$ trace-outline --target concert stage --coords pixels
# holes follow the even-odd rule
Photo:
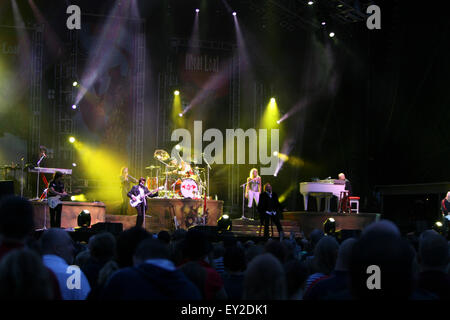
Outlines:
[[[322,212],[313,212],[298,211],[294,212],[283,212],[283,220],[289,220],[287,221],[297,222],[301,231],[307,236],[309,236],[310,232],[315,229],[323,230],[323,223],[329,218],[334,218],[336,222],[336,231],[341,230],[363,230],[366,226],[375,221],[380,219],[381,214],[375,213],[350,213],[352,214],[344,213]]]
[[[176,229],[175,222],[179,228],[186,229],[194,225],[203,224],[202,217],[204,200],[184,199],[175,199],[153,198],[148,200],[148,208],[145,220],[145,229],[151,232],[158,232],[162,230],[172,231]],[[217,225],[217,220],[223,213],[223,201],[219,200],[206,200],[206,206],[205,225],[209,226],[213,226]],[[105,222],[118,223],[122,223],[124,230],[131,228],[136,224],[136,215],[106,215]]]
[[[81,202],[63,201],[63,206],[61,218],[61,228],[74,228],[78,227],[77,218],[79,214],[82,210],[89,210],[91,217],[91,225],[101,222],[105,222],[106,210],[105,204],[101,202]],[[45,228],[50,228],[50,211],[46,201],[31,201],[34,208],[34,215],[35,229],[43,229],[45,224]]]

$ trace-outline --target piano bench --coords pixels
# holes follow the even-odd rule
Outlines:
[[[356,196],[351,196],[349,197],[348,197],[350,204],[350,212],[354,212],[359,213],[359,203],[360,197]],[[354,204],[356,205],[354,209],[353,207],[353,203]]]

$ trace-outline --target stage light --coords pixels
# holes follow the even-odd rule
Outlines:
[[[261,125],[263,128],[270,129],[277,127],[277,122],[281,117],[278,108],[276,100],[273,96],[271,99],[270,97],[270,102],[268,103],[263,115]]]
[[[78,86],[78,82],[76,81],[75,81],[72,83],[73,87],[77,87]]]
[[[238,14],[235,12],[233,12],[232,15],[235,16]]]
[[[196,13],[199,13],[200,10],[197,8],[196,10],[195,8]]]
[[[323,20],[321,23],[322,26],[325,26],[326,24],[325,20],[324,22]]]
[[[178,113],[179,117],[183,117],[183,113],[179,113],[179,115]]]
[[[76,163],[72,163],[72,166],[75,167],[78,165]]]
[[[73,110],[77,109],[77,107],[74,103],[74,105],[72,105],[72,109],[75,109]]]
[[[181,147],[178,143],[175,147],[176,150],[181,150]]]
[[[281,123],[281,119],[279,120],[277,120],[277,124],[280,124]]]
[[[174,95],[178,96],[180,93],[180,91],[179,90],[175,90],[174,93]]]
[[[334,32],[330,32],[329,35],[329,37],[333,38],[335,35],[335,33]]]
[[[232,227],[232,222],[229,216],[230,215],[224,214],[217,220],[218,232],[221,233],[227,231],[231,231]]]
[[[75,196],[72,196],[70,197],[71,201],[75,201],[76,197],[75,199]]]
[[[69,136],[69,141],[70,143],[74,143],[76,141],[75,137],[71,136],[70,138]]]
[[[274,156],[278,156],[278,151],[274,151],[273,154]]]
[[[314,2],[312,1],[308,1],[307,5],[308,4],[309,5],[313,5]]]
[[[326,235],[332,235],[335,233],[336,229],[336,223],[334,218],[330,218],[326,219],[323,225],[323,230]]]
[[[79,227],[83,228],[87,228],[90,226],[91,222],[91,216],[89,211],[87,210],[82,210],[78,216],[77,219],[77,223]]]

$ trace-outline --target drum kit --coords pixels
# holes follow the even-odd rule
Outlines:
[[[186,198],[195,199],[200,199],[204,197],[206,192],[207,182],[205,178],[205,169],[200,167],[181,158],[177,159],[171,157],[167,151],[158,148],[154,153],[154,158],[163,164],[164,172],[160,172],[160,166],[151,166],[144,168],[150,171],[150,176],[147,177],[147,187],[151,190],[158,188],[160,188],[159,197],[175,199],[182,199]]]

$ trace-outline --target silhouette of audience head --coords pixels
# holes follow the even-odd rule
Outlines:
[[[116,253],[116,239],[111,233],[107,232],[103,232],[95,235],[91,238],[88,245],[90,253],[90,256],[96,259],[100,262],[105,262],[110,260],[114,258]]]
[[[0,263],[0,300],[51,300],[55,298],[49,271],[44,265],[40,256],[35,252],[26,248],[11,251],[3,257]]]
[[[206,271],[201,265],[196,262],[190,261],[180,266],[180,269],[184,274],[197,288],[202,296],[204,296],[206,281],[207,276]]]
[[[335,268],[335,270],[340,271],[348,271],[353,246],[357,241],[357,239],[353,238],[349,238],[345,240],[340,244],[337,258]]]
[[[17,196],[6,196],[0,200],[0,235],[2,235],[4,239],[19,241],[24,241],[34,231],[33,208],[30,202],[24,198]]]
[[[287,262],[284,267],[285,269],[288,298],[291,299],[301,298],[301,290],[304,288],[305,282],[308,276],[308,270],[305,264],[296,259],[292,259]]]
[[[53,228],[45,231],[42,235],[40,239],[41,248],[43,255],[55,255],[60,257],[64,259],[69,265],[73,263],[75,252],[75,248],[72,240],[69,234],[65,230],[57,228]]]
[[[358,299],[407,299],[411,296],[413,289],[413,263],[415,254],[411,246],[406,240],[401,238],[397,228],[391,222],[385,221],[372,223],[363,233],[360,239],[353,245],[349,268],[350,274],[350,287],[352,295]],[[375,290],[377,283],[377,278],[381,280],[379,288]],[[377,270],[380,270],[380,278],[377,275]]]
[[[319,240],[325,236],[323,231],[319,229],[314,229],[310,234],[309,239],[310,237],[310,249],[313,250],[314,250],[314,248],[319,241]]]
[[[133,257],[140,242],[151,237],[151,234],[141,227],[133,227],[129,229],[122,232],[119,236],[117,240],[117,261],[120,268],[130,267],[133,266]]]
[[[249,264],[244,277],[244,283],[243,300],[285,300],[287,297],[287,289],[285,275],[283,267],[279,260],[269,253],[265,253],[254,258]]]
[[[224,266],[227,271],[232,273],[237,272],[244,272],[246,269],[247,265],[245,253],[244,249],[241,247],[236,245],[231,247],[226,248],[226,250],[224,256]]]
[[[187,233],[183,243],[183,255],[187,260],[191,261],[195,261],[204,259],[208,254],[211,251],[212,247],[205,232],[195,229],[190,229]]]
[[[422,270],[437,270],[445,272],[447,265],[449,261],[449,248],[447,240],[444,237],[433,230],[427,230],[422,233],[420,237],[419,244],[419,250],[418,254],[420,263]]]
[[[286,260],[287,254],[286,248],[281,242],[272,240],[270,240],[266,243],[265,248],[266,253],[270,253],[274,256],[279,259],[280,263],[284,264]]]
[[[159,232],[157,236],[158,240],[159,240],[165,243],[165,244],[169,244],[171,239],[171,237],[168,231],[164,230],[163,230]]]
[[[334,270],[336,262],[338,252],[339,248],[339,244],[335,238],[331,236],[325,236],[316,244],[314,251],[314,256],[313,265],[314,271],[328,275]]]
[[[136,249],[136,251],[133,257],[134,267],[150,259],[164,259],[169,260],[169,251],[167,245],[157,239],[151,238],[147,238],[140,243]]]

